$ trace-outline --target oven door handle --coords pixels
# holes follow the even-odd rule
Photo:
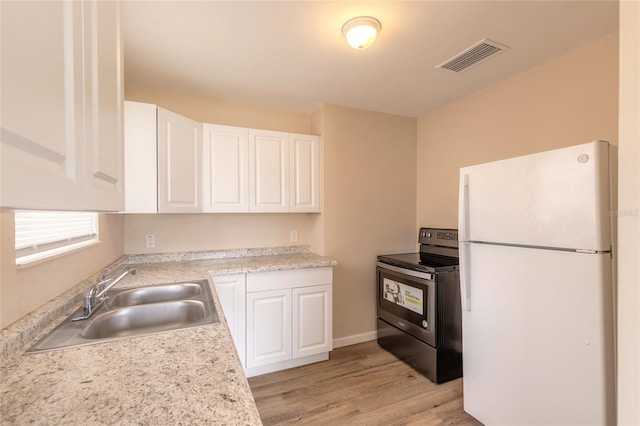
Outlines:
[[[461,297],[463,304],[463,309],[467,311],[471,311],[471,288],[470,259],[470,243],[466,242],[460,242],[459,246],[460,274],[460,283]]]
[[[415,271],[391,265],[379,261],[375,263],[379,267],[391,271],[410,276],[427,280],[432,281],[434,280],[434,275],[430,273],[424,272]]]

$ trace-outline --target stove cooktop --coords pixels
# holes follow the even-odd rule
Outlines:
[[[395,266],[418,271],[434,272],[450,270],[457,270],[459,265],[459,259],[455,257],[444,256],[421,252],[416,253],[410,253],[383,255],[377,257],[378,261]]]

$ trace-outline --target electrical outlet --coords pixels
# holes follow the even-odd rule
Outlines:
[[[146,247],[147,248],[151,248],[155,247],[155,236],[153,235],[146,235],[145,239]]]
[[[290,233],[290,241],[293,242],[297,242],[298,240],[298,231],[296,230],[291,230]]]

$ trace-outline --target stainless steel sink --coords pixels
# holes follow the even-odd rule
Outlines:
[[[111,308],[132,306],[169,301],[173,301],[183,299],[187,299],[199,296],[202,292],[202,288],[199,284],[191,282],[186,283],[159,285],[150,287],[134,288],[120,291],[112,297],[107,296],[106,304]]]
[[[175,283],[143,287],[115,289],[108,292],[106,301],[89,320],[81,321],[70,321],[83,312],[82,308],[75,312],[30,348],[27,352],[38,352],[74,346],[87,345],[203,325],[219,321],[207,280],[182,283]]]
[[[156,303],[112,310],[98,315],[82,330],[81,336],[88,339],[100,339],[132,336],[141,334],[185,327],[191,325],[205,317],[206,313],[204,305],[201,301],[189,300],[181,300],[169,302]]]

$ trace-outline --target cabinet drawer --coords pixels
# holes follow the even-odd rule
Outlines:
[[[260,291],[284,289],[328,284],[332,284],[332,267],[322,267],[318,268],[311,268],[275,271],[252,273],[247,274],[247,293]]]

